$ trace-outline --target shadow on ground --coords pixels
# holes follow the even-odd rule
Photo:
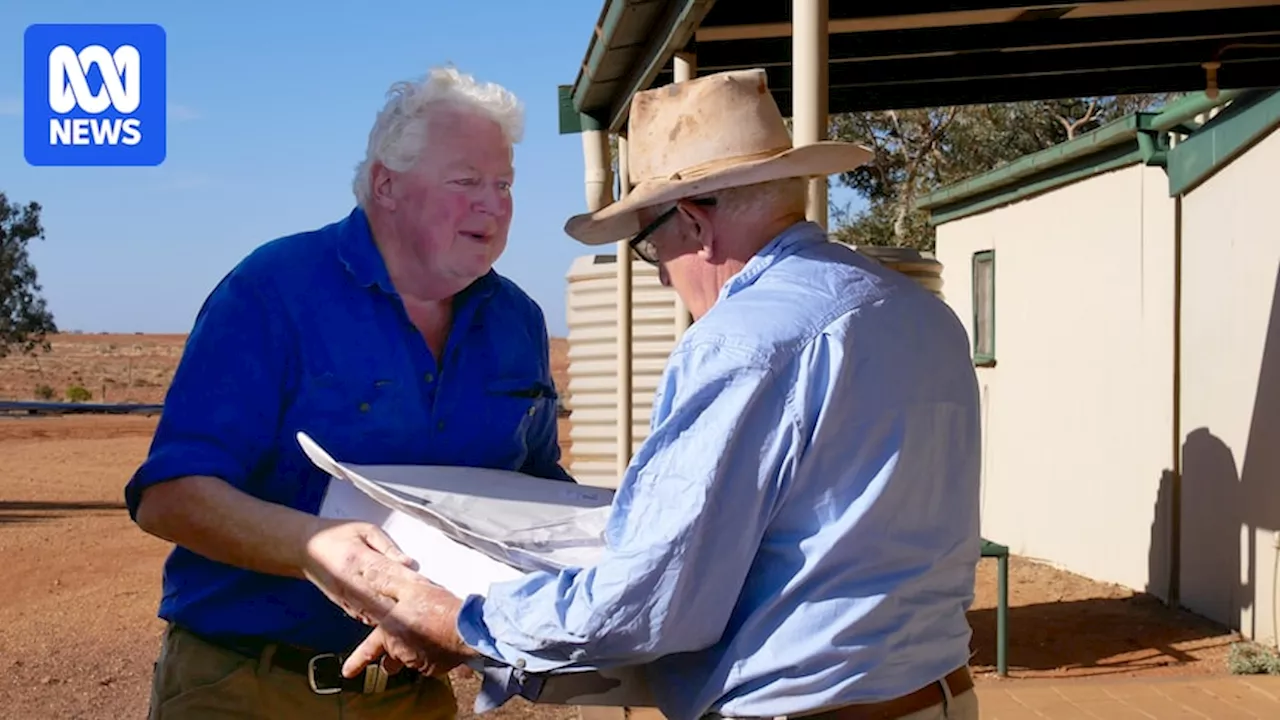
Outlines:
[[[1206,660],[1206,656],[1220,656],[1239,636],[1228,629],[1189,612],[1172,610],[1152,595],[1142,594],[1124,598],[1094,598],[1009,607],[1008,663],[1011,675],[1028,674],[1084,675],[1135,674]],[[997,658],[996,609],[974,610],[968,614],[973,631],[971,663],[980,670],[994,669]]]
[[[102,514],[100,513],[126,511],[126,505],[118,502],[60,502],[38,501],[14,501],[0,500],[0,524],[20,522],[34,522],[55,519],[81,513]]]

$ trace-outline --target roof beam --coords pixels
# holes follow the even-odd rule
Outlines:
[[[901,0],[893,4],[868,2],[864,0],[831,0],[829,10],[829,22],[887,16],[902,17],[933,15],[941,13],[999,9],[1022,11],[1058,10],[1069,11],[1084,4],[1110,4],[1117,0]],[[700,29],[715,27],[785,23],[791,20],[791,0],[773,0],[768,2],[728,2],[720,4],[708,13]]]
[[[948,11],[902,12],[901,7],[895,8],[898,14],[887,15],[870,14],[838,17],[834,8],[829,23],[830,33],[854,33],[1009,23],[1022,17],[1025,11],[1068,9],[1063,19],[1115,16],[1131,16],[1203,10],[1276,6],[1280,4],[1275,0],[1084,0],[1076,2],[968,2],[956,7],[955,3],[947,4]],[[735,24],[709,25],[698,28],[695,38],[698,43],[738,40],[753,40],[790,37],[792,33],[790,18],[781,17],[769,22],[751,22],[742,20],[744,13],[734,12]],[[878,3],[859,3],[862,8],[879,8]]]
[[[1168,92],[1191,92],[1204,90],[1204,73],[1199,67],[1168,66],[1145,69],[1099,70],[1006,78],[986,78],[932,82],[850,86],[831,86],[828,109],[832,114],[878,110],[1027,101],[1049,98]],[[1273,87],[1280,85],[1280,58],[1252,62],[1224,64],[1219,77],[1222,89]],[[771,70],[770,88],[784,116],[791,115],[791,93],[786,84],[778,85]]]
[[[1020,53],[989,52],[955,55],[942,64],[935,58],[889,59],[833,64],[829,71],[831,87],[864,87],[909,83],[961,81],[980,79],[1001,79],[1129,70],[1150,70],[1165,67],[1186,67],[1203,78],[1201,63],[1213,59],[1221,40],[1198,40],[1147,45],[1129,45],[1076,48]],[[1277,44],[1275,49],[1243,49],[1232,54],[1224,65],[1236,65],[1260,59],[1280,60],[1280,30],[1256,39],[1261,42]]]
[[[840,19],[829,19],[829,30],[831,34],[853,33],[929,27],[955,27],[980,24],[1009,22],[1017,18],[1021,9],[997,9],[949,12],[929,14]],[[791,21],[769,23],[698,28],[695,38],[698,43],[739,40],[756,40],[774,38],[791,38],[793,31]]]
[[[1246,8],[1242,9],[1135,17],[1106,17],[1075,20],[1012,23],[961,28],[935,28],[832,35],[829,42],[831,63],[897,58],[936,57],[952,54],[1002,50],[1009,51],[1049,50],[1191,40],[1235,40],[1280,31],[1280,8]],[[788,37],[746,42],[707,42],[698,45],[700,67],[709,72],[740,68],[790,64],[792,40]]]

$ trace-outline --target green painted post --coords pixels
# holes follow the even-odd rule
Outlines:
[[[995,558],[998,564],[997,609],[997,672],[1000,677],[1007,677],[1008,671],[1007,661],[1008,635],[1008,547],[1004,546],[982,538],[981,556]]]
[[[1000,677],[1007,677],[1008,673],[1007,661],[1008,629],[1007,625],[1008,615],[1008,554],[1004,553],[998,557],[998,584],[997,631],[997,672]]]

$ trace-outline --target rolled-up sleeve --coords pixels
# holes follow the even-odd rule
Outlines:
[[[279,423],[288,357],[280,308],[264,300],[262,291],[240,267],[220,281],[200,308],[170,386],[148,456],[127,483],[124,493],[128,510],[134,520],[143,491],[156,484],[185,476],[214,476],[244,490],[248,476],[273,444]]]
[[[654,410],[662,415],[621,481],[606,532],[606,548],[596,566],[553,573],[531,573],[518,580],[492,585],[487,596],[466,598],[457,625],[462,639],[484,656],[537,673],[577,664],[599,667],[642,663],[669,654],[702,650],[720,640],[775,506],[793,472],[803,443],[799,420],[792,405],[794,370],[772,368],[740,348],[711,346],[685,348],[671,358]]]

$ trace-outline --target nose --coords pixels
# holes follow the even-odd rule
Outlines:
[[[497,216],[502,214],[509,194],[500,183],[485,183],[479,187],[473,200],[473,209],[491,215]]]

